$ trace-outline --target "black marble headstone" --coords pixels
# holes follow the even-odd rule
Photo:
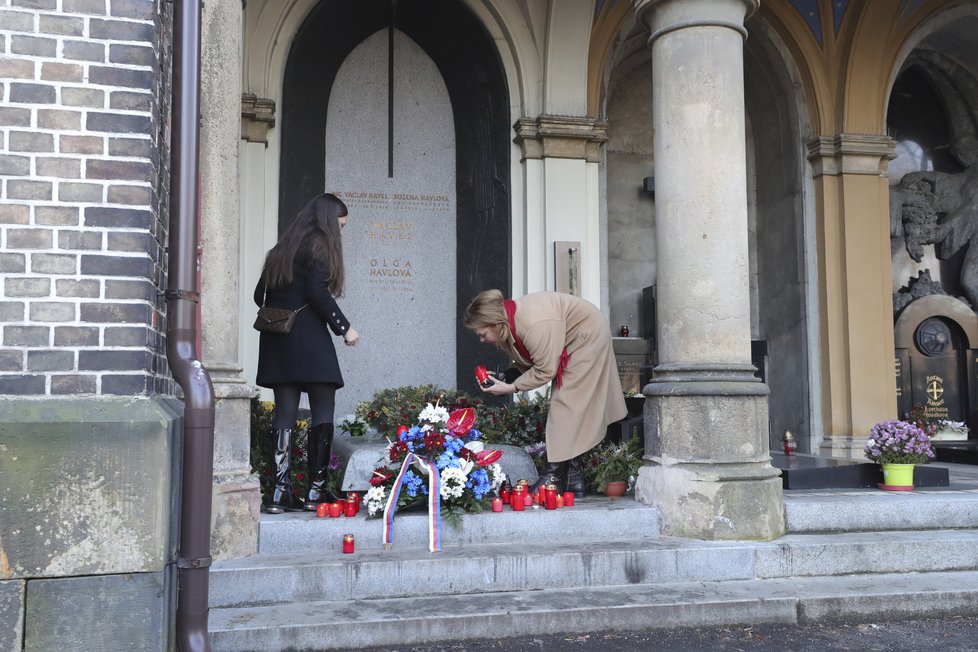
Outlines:
[[[878,464],[815,455],[797,454],[789,456],[776,452],[772,452],[772,465],[781,470],[783,489],[875,488],[883,481],[882,470]],[[947,469],[918,464],[914,470],[914,486],[919,487],[928,487],[949,486],[949,479]]]

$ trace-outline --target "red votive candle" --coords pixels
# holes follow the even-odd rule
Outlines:
[[[330,518],[336,518],[341,516],[342,512],[342,506],[340,502],[335,502],[328,505],[328,513]]]
[[[327,503],[318,503],[316,510],[317,517],[322,518],[329,516],[329,508],[331,506]]]
[[[569,491],[563,494],[563,505],[566,507],[570,507],[574,506],[574,493]]]
[[[512,496],[512,492],[506,489],[502,489],[500,493],[500,497],[501,501],[505,504],[509,504]]]
[[[556,499],[557,493],[555,485],[547,485],[545,492],[543,502],[546,510],[553,510],[557,509]]]
[[[347,501],[352,500],[356,502],[357,513],[358,513],[361,505],[361,495],[356,492],[347,492]]]
[[[513,511],[524,511],[525,508],[524,497],[525,494],[521,491],[514,492],[510,502]]]
[[[564,502],[563,497],[560,493],[556,493],[556,506],[558,509],[564,507]]]
[[[503,512],[503,502],[500,498],[496,498],[492,500],[492,512]]]
[[[524,498],[524,505],[527,507],[531,507],[534,503],[534,499],[528,494],[526,494]],[[539,494],[537,494],[538,498]]]
[[[353,534],[344,534],[342,542],[342,552],[345,554],[352,554],[355,549],[355,539]]]
[[[356,516],[357,512],[357,503],[355,499],[348,499],[344,505],[344,515],[348,517],[352,517]]]
[[[475,374],[477,381],[480,386],[484,386],[488,383],[489,375],[486,367],[482,365],[475,366]]]

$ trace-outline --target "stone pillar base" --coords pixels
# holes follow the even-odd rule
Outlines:
[[[216,397],[215,408],[214,485],[213,487],[211,547],[212,557],[217,561],[252,555],[257,552],[261,497],[259,478],[252,473],[250,460],[251,400],[256,393],[254,387],[244,383],[240,376],[238,367],[221,367],[214,365],[212,373]]]
[[[711,540],[770,540],[784,534],[783,492],[779,471],[771,466],[768,446],[767,387],[755,379],[745,380],[747,370],[731,367],[723,370],[656,370],[661,379],[646,386],[645,421],[646,460],[636,483],[636,499],[657,507],[662,517],[662,531],[665,535]]]
[[[211,547],[212,557],[216,560],[224,560],[253,555],[258,552],[258,541],[261,503],[260,484],[257,477],[253,475],[243,482],[214,482],[212,502],[212,524]]]

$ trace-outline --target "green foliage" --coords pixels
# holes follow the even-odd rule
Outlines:
[[[538,446],[545,439],[545,429],[549,405],[549,397],[532,398],[519,398],[509,404],[490,405],[459,390],[446,390],[433,385],[420,385],[387,389],[377,392],[371,400],[359,403],[356,409],[357,418],[389,439],[396,438],[397,426],[417,424],[419,414],[428,403],[439,404],[450,411],[461,408],[472,407],[476,409],[476,422],[474,427],[482,433],[482,439],[488,444],[504,444],[526,447]]]
[[[338,430],[345,432],[352,437],[356,437],[365,436],[367,429],[367,424],[358,418],[354,417],[353,419],[347,419],[338,424]]]
[[[487,443],[512,445],[527,448],[536,447],[544,441],[546,424],[550,405],[549,396],[540,395],[531,398],[519,397],[509,404],[487,408],[485,418],[491,422],[491,428],[487,427],[483,432]]]
[[[478,407],[482,402],[475,402],[462,392],[446,390],[430,385],[406,386],[381,390],[369,401],[360,402],[355,410],[357,418],[376,430],[382,435],[392,439],[396,437],[398,426],[405,425],[409,426],[417,423],[419,415],[428,403],[439,404],[449,409],[456,407]]]
[[[637,475],[639,469],[642,465],[642,458],[635,439],[631,439],[627,442],[606,442],[593,449],[587,456],[585,460],[585,473],[590,485],[599,492],[604,490],[607,483],[617,481],[628,481],[630,477]]]

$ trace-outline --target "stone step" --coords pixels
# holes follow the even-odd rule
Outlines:
[[[428,643],[551,634],[764,623],[799,623],[842,618],[925,618],[978,613],[978,571],[885,574],[652,584],[469,594],[446,601],[443,596],[418,596],[403,598],[309,602],[210,610],[211,644],[213,651],[358,649],[373,646],[389,647]]]
[[[668,538],[624,539],[605,541],[557,543],[549,536],[532,543],[454,546],[435,554],[418,547],[397,547],[389,551],[370,549],[346,555],[337,552],[260,555],[213,564],[210,576],[210,606],[214,608],[264,605],[325,600],[351,600],[514,591],[596,587],[618,585],[744,580],[874,573],[968,570],[978,569],[978,530],[788,535],[773,542],[713,542]]]
[[[550,541],[589,541],[656,537],[659,533],[659,514],[655,508],[624,498],[586,497],[572,507],[549,511],[542,508],[516,512],[507,507],[500,513],[467,514],[460,517],[458,526],[454,526],[443,519],[442,534],[443,546],[475,544],[490,544],[528,545],[538,543],[544,535]],[[366,509],[362,508],[359,517],[318,518],[311,512],[262,515],[259,533],[259,552],[265,554],[340,551],[343,533],[354,534],[357,550],[383,549],[383,524],[381,518],[366,519]],[[394,541],[397,547],[428,547],[427,512],[411,511],[395,516]]]
[[[800,533],[978,528],[978,490],[966,490],[918,489],[912,492],[890,492],[868,489],[845,491],[812,491],[786,492],[784,498],[787,533]]]
[[[754,554],[752,547],[683,540],[639,539],[555,544],[549,535],[531,543],[455,546],[434,554],[417,547],[396,547],[388,551],[371,549],[346,555],[340,553],[263,555],[216,563],[211,567],[209,599],[211,607],[240,606],[332,599],[356,600],[417,595],[453,595],[469,593],[566,588],[599,585],[753,578]]]

